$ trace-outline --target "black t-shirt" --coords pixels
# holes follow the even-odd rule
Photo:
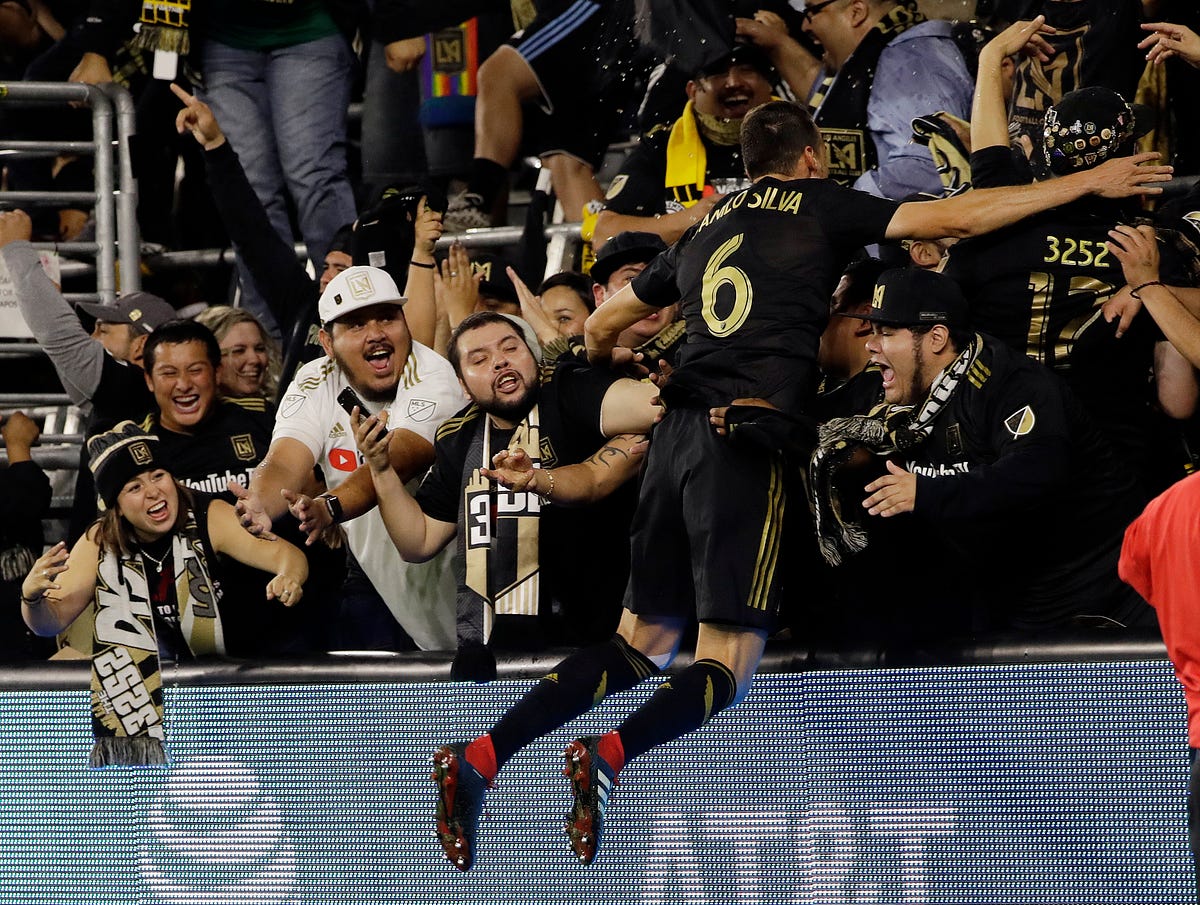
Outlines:
[[[156,415],[150,416],[144,424],[147,430],[159,438],[157,454],[179,481],[192,489],[205,492],[231,503],[237,502],[225,486],[230,478],[248,486],[251,471],[261,462],[269,448],[274,424],[273,414],[265,401],[256,397],[243,397],[236,400],[223,399],[217,402],[211,415],[191,434],[176,433],[161,426]]]
[[[1105,245],[1110,227],[1130,220],[1122,206],[1086,199],[1034,216],[1006,229],[958,243],[952,249],[943,272],[958,281],[970,303],[973,328],[1050,367],[1066,379],[1082,403],[1125,459],[1144,470],[1150,409],[1148,390],[1155,343],[1163,337],[1150,317],[1137,317],[1124,337],[1116,338],[1117,323],[1104,321],[1100,308],[1125,282],[1121,264]]]
[[[987,336],[982,351],[935,422],[931,437],[923,444],[896,457],[904,468],[918,475],[914,516],[927,522],[941,541],[941,555],[964,557],[981,580],[963,593],[976,592],[993,604],[1006,627],[1028,629],[1064,624],[1075,614],[1102,614],[1126,622],[1145,606],[1117,578],[1116,565],[1125,526],[1136,516],[1143,504],[1127,468],[1119,466],[1108,445],[1069,390],[1054,374]]]
[[[546,639],[552,643],[583,643],[605,639],[615,630],[629,567],[629,529],[636,500],[635,485],[631,481],[609,497],[594,504],[579,507],[545,506],[539,516],[539,555],[542,601],[540,611]],[[548,468],[582,462],[602,447],[605,438],[600,429],[601,402],[616,376],[566,357],[546,368],[538,395],[542,466]],[[458,523],[463,490],[463,476],[472,441],[484,415],[476,405],[470,405],[440,428],[435,445],[435,461],[414,496],[427,516],[445,522]],[[513,431],[493,428],[490,433],[492,454],[507,446]]]
[[[813,396],[817,378],[816,357],[820,336],[828,320],[829,298],[854,250],[881,240],[899,204],[845,188],[825,179],[779,180],[765,177],[751,188],[727,198],[632,281],[639,300],[660,307],[680,300],[688,334],[677,368],[665,390],[669,399],[701,405],[724,404],[738,397],[761,397],[790,413],[800,411]]]
[[[615,213],[630,216],[649,216],[681,210],[684,206],[674,190],[666,186],[667,160],[667,147],[671,130],[670,124],[660,124],[646,133],[624,162],[619,173],[612,181],[604,206]],[[706,156],[706,188],[725,194],[745,188],[747,183],[739,145],[719,145],[702,139]]]

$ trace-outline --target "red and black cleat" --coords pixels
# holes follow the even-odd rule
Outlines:
[[[435,834],[448,860],[461,871],[468,871],[474,863],[476,834],[488,783],[484,778],[465,758],[466,743],[441,746],[432,757],[433,771],[431,777],[438,787],[437,817]]]
[[[616,773],[597,750],[598,736],[577,739],[568,746],[565,752],[566,764],[564,775],[570,780],[574,802],[567,816],[566,829],[572,851],[583,865],[591,865],[598,853],[603,827],[605,810],[612,787],[616,784]]]

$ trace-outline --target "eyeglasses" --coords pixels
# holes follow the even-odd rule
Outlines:
[[[823,2],[812,4],[806,4],[805,8],[800,13],[806,22],[810,22],[815,15],[834,3],[838,0],[823,0]]]

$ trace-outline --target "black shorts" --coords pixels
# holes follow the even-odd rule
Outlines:
[[[522,57],[533,71],[542,95],[539,107],[526,115],[524,147],[539,157],[561,152],[598,168],[639,83],[631,58],[636,54],[636,46],[631,40],[632,29],[627,27],[614,34],[613,12],[605,3],[594,0],[559,0],[543,6],[536,19],[508,44]]]
[[[699,621],[770,630],[778,613],[782,569],[777,569],[786,499],[781,457],[759,447],[718,436],[709,423],[707,409],[681,408],[671,410],[654,430],[632,531],[630,581],[625,594],[625,608],[645,616],[690,616],[693,612]]]

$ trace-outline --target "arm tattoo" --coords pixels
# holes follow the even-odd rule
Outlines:
[[[619,459],[627,461],[630,457],[627,449],[621,446],[613,445],[613,441],[624,441],[631,442],[637,439],[637,434],[621,434],[615,436],[603,447],[586,460],[586,463],[612,468],[612,460]]]

